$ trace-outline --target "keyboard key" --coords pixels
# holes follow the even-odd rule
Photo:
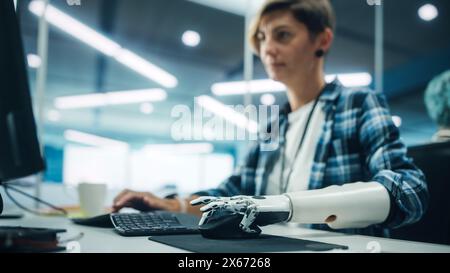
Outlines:
[[[115,230],[120,234],[124,236],[144,236],[159,235],[182,234],[188,234],[199,233],[198,229],[194,227],[189,227],[182,225],[176,217],[176,216],[169,212],[160,212],[136,213],[115,213],[111,214],[111,219],[115,227]]]

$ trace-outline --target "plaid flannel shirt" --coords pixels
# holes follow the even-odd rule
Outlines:
[[[309,189],[319,189],[329,186],[357,182],[377,182],[381,184],[388,190],[391,200],[391,209],[386,222],[363,229],[347,229],[339,231],[349,233],[362,234],[374,236],[389,236],[389,229],[399,227],[416,222],[420,219],[426,210],[428,199],[428,189],[423,174],[406,155],[407,150],[400,138],[398,129],[393,123],[385,97],[381,94],[365,89],[358,90],[345,88],[337,80],[325,87],[319,101],[323,102],[323,110],[325,114],[325,123],[317,145],[312,167],[309,185]],[[280,156],[280,148],[273,151],[266,151],[260,147],[265,142],[259,141],[250,150],[243,164],[236,169],[234,174],[223,182],[217,188],[195,193],[199,195],[222,196],[247,195],[264,195],[268,179],[268,175]],[[284,145],[288,122],[289,104],[280,111],[279,119],[274,122],[279,122],[279,146]],[[330,230],[327,224],[310,226],[313,228]]]

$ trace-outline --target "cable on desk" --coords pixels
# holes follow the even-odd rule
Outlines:
[[[7,183],[2,183],[1,185],[5,188],[5,192],[7,196],[11,199],[12,202],[20,208],[30,213],[41,216],[46,214],[40,213],[42,212],[35,211],[24,206],[14,198],[11,194],[9,190],[12,190],[21,194],[38,202],[46,205],[53,209],[61,212],[64,216],[68,216],[68,212],[64,209],[53,205],[37,197],[31,195],[14,187],[13,187]]]

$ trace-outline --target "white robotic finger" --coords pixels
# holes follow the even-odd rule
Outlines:
[[[243,218],[241,221],[241,223],[239,225],[242,230],[248,233],[253,233],[257,232],[257,231],[250,228],[250,227],[254,222],[255,221],[258,214],[258,210],[256,205],[255,204],[251,204],[253,205],[248,206]]]
[[[247,196],[239,195],[231,197],[230,196],[230,200],[243,200],[248,198]]]
[[[211,210],[211,211],[206,212],[202,214],[202,218],[200,219],[199,224],[200,226],[204,224],[207,219],[215,212]]]
[[[220,198],[216,197],[210,196],[203,196],[201,197],[200,197],[189,202],[193,206],[195,206],[203,204],[207,204],[216,200]]]
[[[219,199],[216,201],[214,201],[200,208],[200,211],[204,212],[208,212],[209,211],[214,210],[225,207],[227,203],[228,202],[223,201]]]

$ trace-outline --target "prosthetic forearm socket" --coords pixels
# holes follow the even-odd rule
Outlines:
[[[386,220],[390,210],[390,198],[387,189],[382,185],[376,182],[363,183],[359,182],[357,183],[345,184],[341,186],[332,186],[322,189],[297,192],[284,194],[291,200],[292,206],[292,215],[290,221],[292,222],[310,224],[320,224],[327,223],[332,229],[353,228],[364,228],[370,225],[381,223]]]

